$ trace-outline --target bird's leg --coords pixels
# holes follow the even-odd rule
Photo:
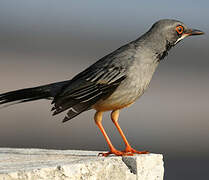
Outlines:
[[[120,151],[119,151],[113,146],[109,138],[102,125],[102,118],[103,112],[101,111],[97,111],[95,114],[94,119],[96,124],[102,133],[109,147],[110,151],[106,153],[100,153],[99,155],[105,156],[106,157],[110,154],[114,154],[118,156],[128,155],[130,155],[124,152]]]
[[[125,146],[126,146],[124,151],[122,152],[128,153],[132,153],[143,154],[147,154],[150,152],[146,151],[138,151],[132,148],[126,138],[123,132],[118,123],[119,114],[119,110],[114,110],[113,112],[112,110],[111,117],[112,121],[116,127],[119,132],[119,133],[121,136],[125,144]]]

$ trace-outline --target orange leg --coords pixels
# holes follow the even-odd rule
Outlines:
[[[118,123],[119,114],[119,110],[114,110],[113,112],[112,110],[111,117],[111,118],[114,124],[119,132],[119,133],[121,136],[125,144],[125,146],[126,146],[124,151],[122,152],[131,153],[143,154],[147,154],[150,152],[146,151],[138,151],[132,148],[126,138],[123,132]]]
[[[132,154],[120,151],[117,150],[112,144],[110,140],[103,127],[101,121],[102,123],[102,117],[103,113],[102,111],[98,111],[95,113],[94,120],[95,118],[95,122],[98,127],[102,133],[109,147],[110,151],[106,153],[101,153],[98,155],[102,154],[101,155],[106,157],[110,154],[114,154],[118,156],[130,155],[129,156],[134,155]]]

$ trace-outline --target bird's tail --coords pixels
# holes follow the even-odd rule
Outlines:
[[[56,96],[56,95],[62,88],[64,86],[70,82],[68,81],[61,81],[63,82],[59,82],[41,86],[30,88],[22,89],[5,93],[1,94],[0,95],[0,106],[1,108],[6,107],[10,105],[31,101],[42,99],[50,99]]]

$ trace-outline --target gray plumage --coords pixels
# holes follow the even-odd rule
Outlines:
[[[104,111],[120,109],[131,104],[144,93],[147,88],[160,61],[166,56],[168,51],[183,38],[190,35],[202,34],[201,31],[189,29],[186,25],[179,21],[166,19],[168,20],[161,20],[157,22],[151,27],[149,31],[137,39],[123,46],[102,58],[98,61],[77,75],[71,80],[38,87],[5,93],[0,95],[0,104],[9,103],[15,101],[16,103],[46,98],[53,98],[52,104],[54,105],[52,109],[54,115],[55,115],[69,109],[66,116],[63,121],[71,119],[84,111],[94,108],[98,111]],[[177,29],[178,26],[183,27],[183,31],[181,35]]]

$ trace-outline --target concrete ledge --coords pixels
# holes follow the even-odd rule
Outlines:
[[[130,157],[121,157],[111,156],[106,158],[96,156],[100,152],[92,151],[64,150],[56,150],[34,149],[24,149],[4,148],[0,148],[0,180],[136,180],[163,180],[164,169],[163,166],[163,159],[162,155],[158,154],[137,155]]]

